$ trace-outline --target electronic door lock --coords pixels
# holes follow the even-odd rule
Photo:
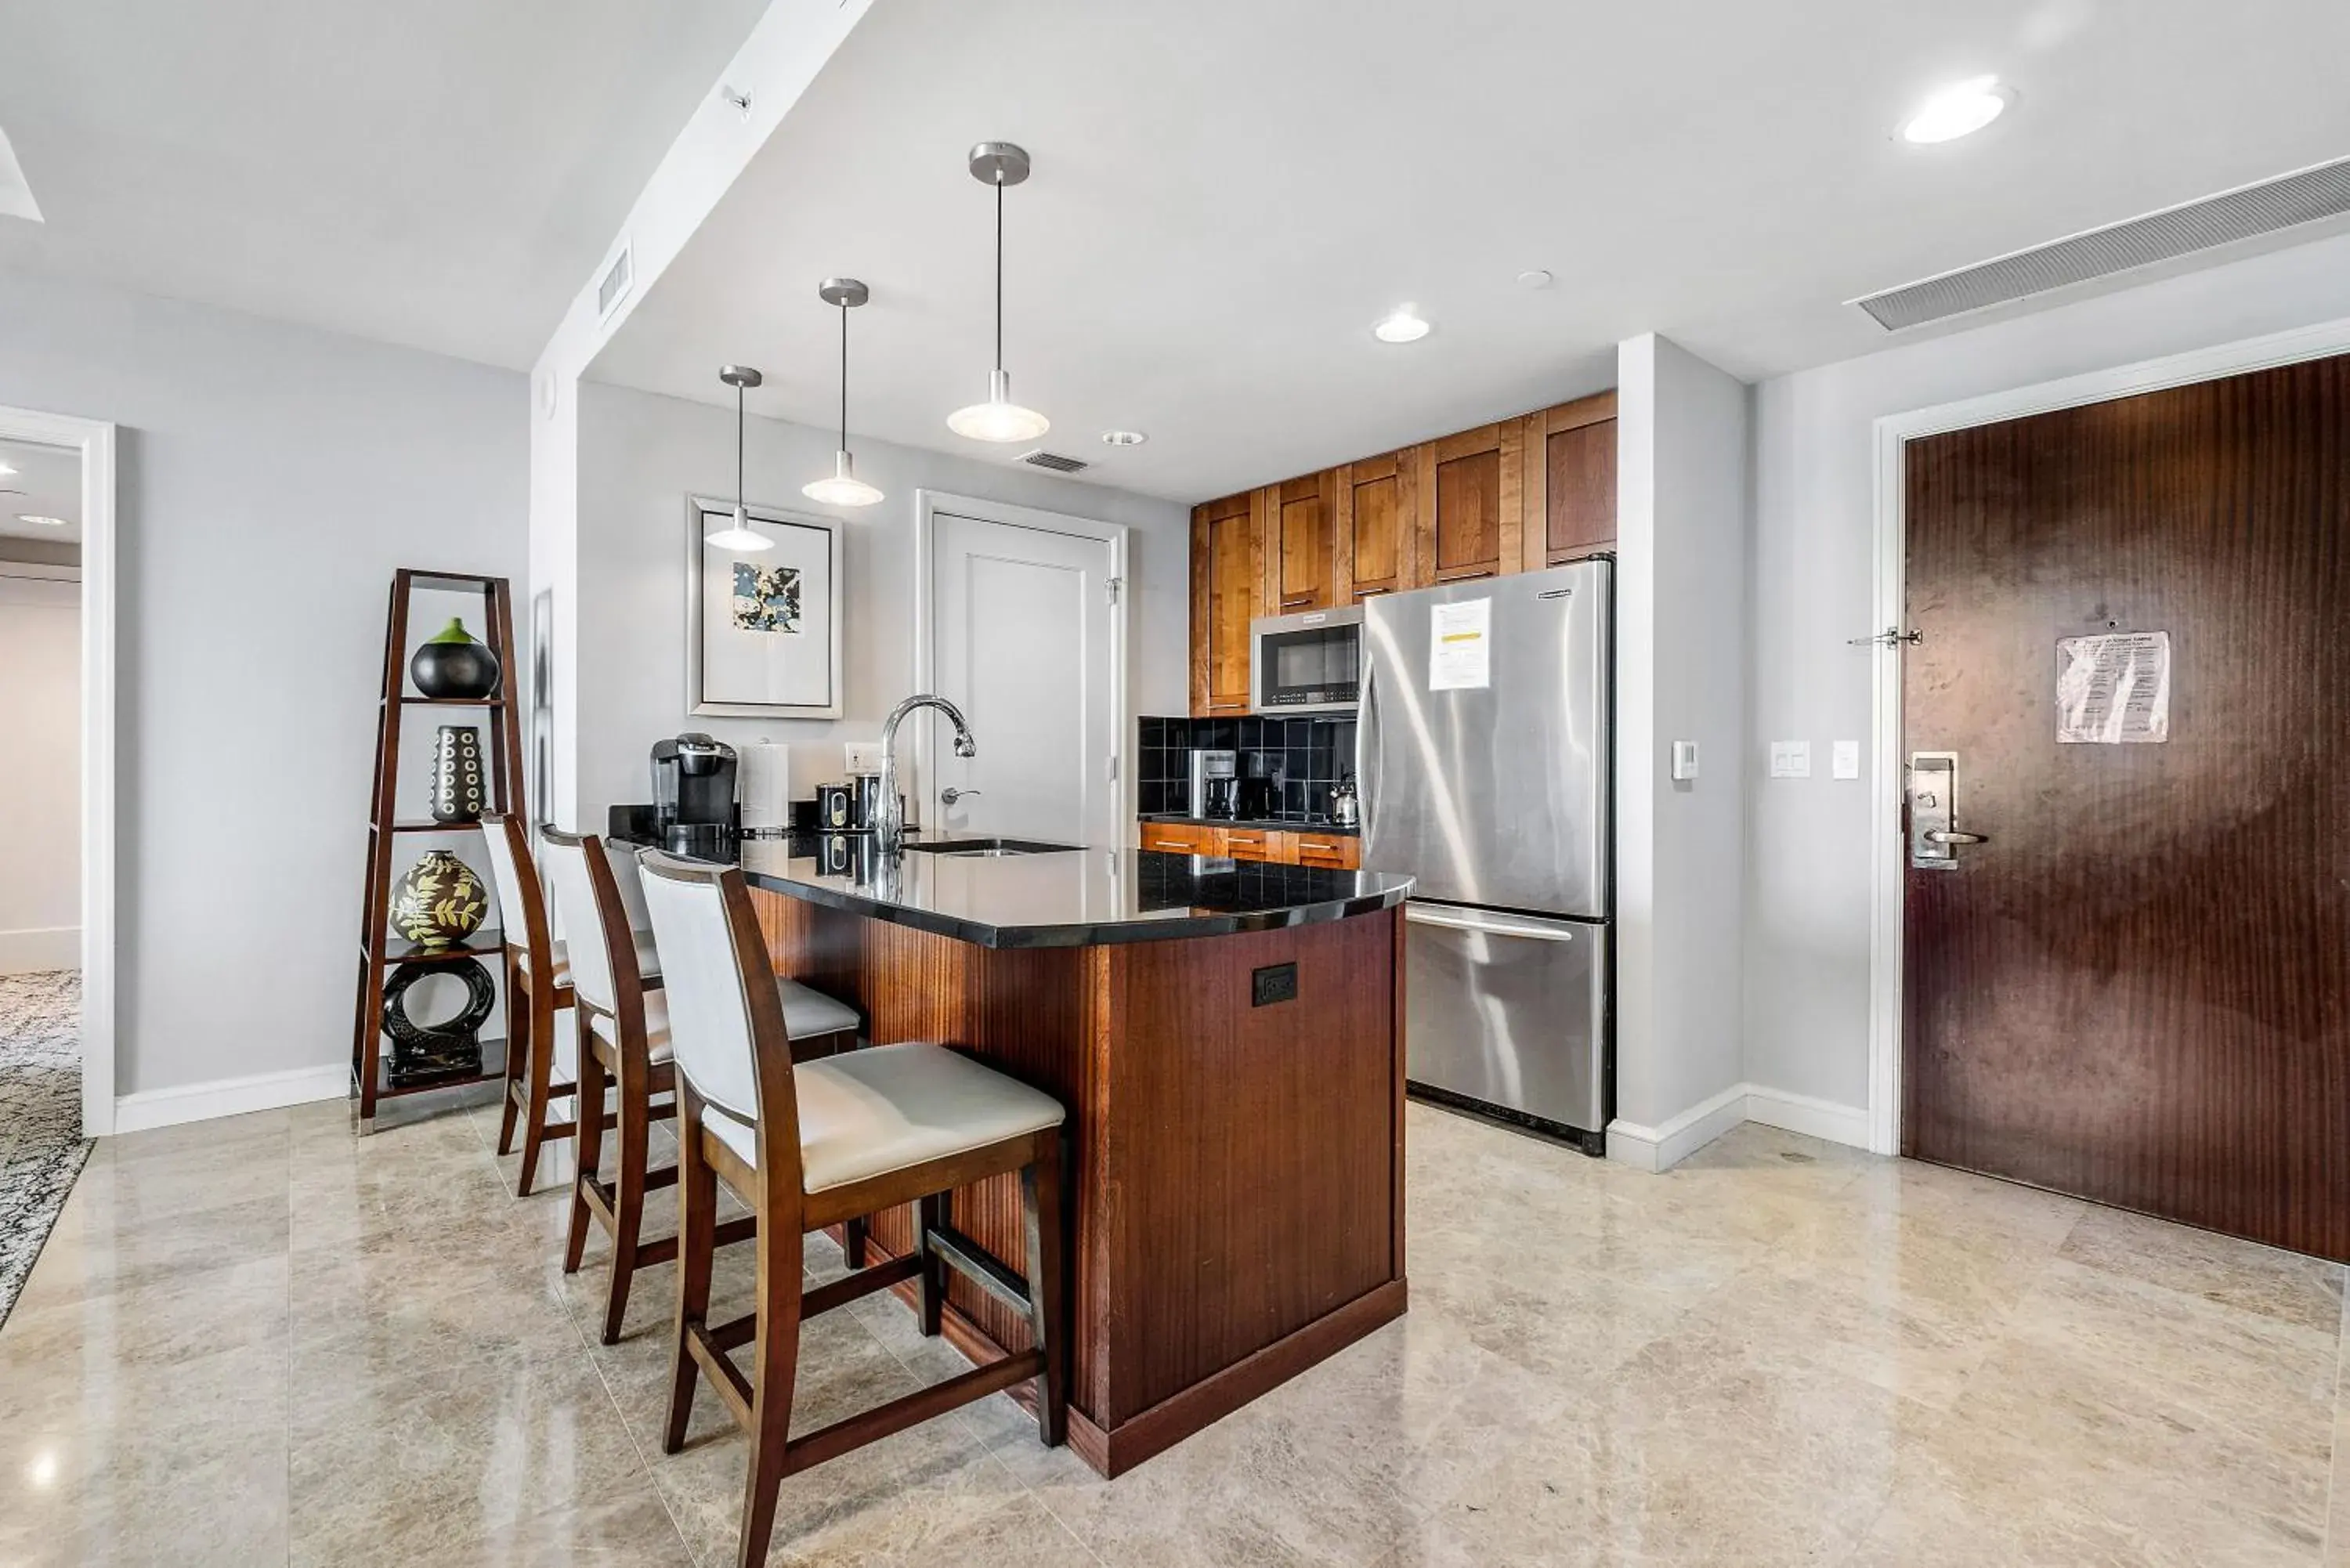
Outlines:
[[[1958,847],[1987,843],[1986,836],[1957,829],[1955,804],[1957,786],[1956,753],[1945,752],[1918,752],[1910,757],[1908,806],[1909,865],[1918,869],[1955,869],[1959,863]]]

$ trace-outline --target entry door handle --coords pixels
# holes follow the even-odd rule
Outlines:
[[[977,789],[960,789],[951,785],[941,790],[941,798],[943,804],[951,807],[961,799],[979,795],[983,792]]]
[[[1928,842],[1946,846],[1977,845],[1988,842],[1987,836],[1970,833],[1947,830],[1927,830],[1920,836]]]

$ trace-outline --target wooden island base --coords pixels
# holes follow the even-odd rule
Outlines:
[[[1401,909],[1270,930],[1085,947],[990,948],[754,887],[753,898],[778,969],[862,1008],[870,1041],[930,1040],[954,1045],[1059,1097],[1069,1111],[1073,1147],[1071,1444],[1094,1469],[1113,1477],[1191,1435],[1405,1312]],[[954,1193],[952,1220],[1016,1273],[1026,1260],[1016,1182],[1000,1178]],[[946,1335],[974,1360],[1028,1347],[1026,1324],[1003,1304],[955,1276],[950,1287]],[[899,1256],[913,1245],[912,1212],[901,1209],[875,1217],[869,1256]],[[1253,1004],[1255,975],[1294,963],[1295,998]]]

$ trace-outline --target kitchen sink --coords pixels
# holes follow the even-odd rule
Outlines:
[[[933,842],[909,841],[902,846],[907,851],[950,856],[982,857],[1003,857],[1040,854],[1076,852],[1083,846],[1010,838],[968,838]]]

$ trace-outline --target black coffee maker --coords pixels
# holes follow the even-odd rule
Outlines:
[[[656,826],[664,846],[673,854],[723,860],[732,857],[740,822],[737,791],[737,757],[733,749],[705,733],[689,732],[658,742],[651,752]]]

